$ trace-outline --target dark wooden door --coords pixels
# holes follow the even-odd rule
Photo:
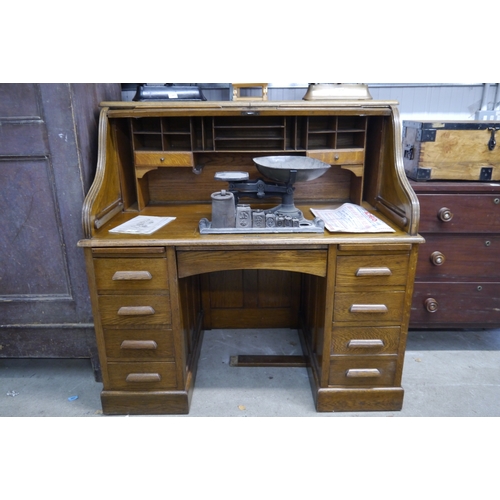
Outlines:
[[[98,105],[101,100],[120,100],[120,84],[34,84],[0,84],[0,357],[91,357],[98,374],[94,331],[83,254],[76,243],[82,237],[81,212],[84,197],[89,188],[95,172],[97,145]]]

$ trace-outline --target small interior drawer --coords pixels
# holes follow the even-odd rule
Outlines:
[[[176,388],[177,383],[175,366],[175,362],[131,362],[129,363],[108,363],[107,367],[108,371],[109,387],[104,387],[105,390],[145,390],[172,389]]]
[[[363,164],[364,162],[365,152],[364,148],[345,149],[308,150],[307,152],[307,156],[324,162],[332,165]]]
[[[174,357],[174,351],[173,332],[169,329],[133,329],[129,330],[117,329],[104,330],[104,333],[107,359],[126,360],[144,360],[167,359]]]
[[[146,328],[149,326],[169,326],[171,323],[171,315],[170,304],[168,295],[151,295],[102,295],[98,298],[102,324],[106,328]]]
[[[97,288],[100,293],[121,291],[152,290],[168,289],[168,275],[167,260],[164,258],[150,258],[146,259],[128,258],[95,258],[94,264]]]
[[[134,155],[135,165],[141,167],[141,166],[148,167],[152,166],[155,167],[169,166],[176,167],[193,167],[194,163],[193,154],[190,152],[181,152],[177,151],[173,152],[151,152],[135,152]]]
[[[336,287],[347,286],[396,285],[405,286],[407,281],[408,259],[408,254],[397,254],[393,255],[344,256],[337,257]]]
[[[389,356],[384,359],[380,358],[340,356],[342,357],[332,357],[330,365],[329,386],[336,386],[361,387],[383,387],[392,386],[394,383],[397,360],[397,356]]]
[[[399,326],[389,327],[374,327],[370,326],[354,327],[335,327],[332,329],[331,355],[359,355],[398,354],[401,329]]]

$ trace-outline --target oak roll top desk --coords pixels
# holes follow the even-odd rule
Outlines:
[[[366,101],[132,102],[106,102],[101,105],[98,161],[95,179],[83,206],[84,239],[78,243],[84,249],[103,381],[102,404],[105,414],[172,414],[189,412],[203,332],[212,328],[295,328],[299,331],[317,411],[394,411],[402,408],[404,391],[401,382],[418,247],[424,240],[418,234],[419,204],[403,170],[399,113],[395,101]],[[224,187],[213,177],[217,171],[248,171],[252,180],[259,177],[252,158],[271,155],[308,156],[332,165],[323,176],[315,180],[295,184],[295,202],[307,218],[312,218],[310,208],[335,208],[348,201],[363,206],[396,230],[390,233],[337,233],[201,234],[198,225],[201,218],[211,218],[211,194]],[[115,234],[108,230],[139,215],[175,216],[175,220],[150,235]],[[251,205],[265,204],[270,202],[255,200]]]

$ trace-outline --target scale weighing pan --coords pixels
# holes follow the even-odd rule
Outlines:
[[[253,158],[254,163],[261,174],[274,181],[288,183],[290,178],[290,170],[297,170],[295,181],[297,182],[313,180],[323,175],[331,165],[309,157],[293,156],[267,156],[263,157]]]

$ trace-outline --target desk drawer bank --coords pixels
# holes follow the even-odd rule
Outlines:
[[[263,328],[286,327],[298,329],[316,411],[400,411],[403,401],[402,372],[418,252],[423,239],[418,233],[419,203],[403,169],[399,114],[395,101],[233,102],[102,102],[99,131],[99,154],[95,179],[83,205],[84,238],[79,243],[85,254],[103,382],[102,407],[105,414],[188,414],[195,387],[197,364],[204,333],[212,328]],[[248,172],[251,181],[259,178],[253,158],[282,155],[315,158],[330,166],[322,178],[294,184],[294,202],[307,218],[313,218],[310,208],[335,208],[347,202],[363,206],[394,229],[386,233],[295,233],[200,234],[199,220],[211,218],[211,195],[223,188],[216,172]],[[148,236],[108,232],[139,215],[176,217],[173,221]],[[265,210],[271,200],[251,199],[252,208]],[[292,361],[285,356],[271,356],[274,364],[289,366]],[[259,359],[255,367],[272,361]]]

